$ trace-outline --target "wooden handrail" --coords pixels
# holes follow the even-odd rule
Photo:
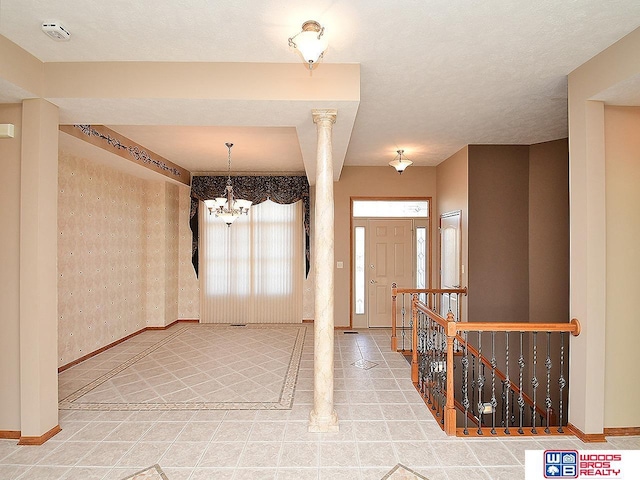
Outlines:
[[[569,332],[574,336],[579,336],[581,329],[579,321],[574,317],[569,323],[526,323],[482,322],[460,322],[456,324],[456,331],[474,331],[487,332],[496,331],[503,332],[507,331],[512,332],[526,332],[530,331],[547,332]]]
[[[441,289],[427,289],[405,288],[396,288],[392,287],[392,296],[395,289],[396,294],[408,293],[411,294],[419,294],[423,293],[432,294],[449,293],[462,294],[467,295],[467,288]]]
[[[574,318],[569,323],[543,323],[497,322],[454,322],[455,328],[457,332],[466,331],[472,331],[489,332],[493,331],[500,332],[508,331],[513,332],[525,332],[529,331],[550,332],[568,332],[577,337],[581,331],[581,325],[578,319]],[[416,299],[416,306],[418,310],[427,315],[447,330],[448,321],[439,315],[422,302]]]

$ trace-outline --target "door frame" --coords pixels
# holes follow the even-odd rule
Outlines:
[[[457,222],[457,255],[457,272],[459,284],[457,287],[453,286],[450,287],[459,288],[462,284],[463,267],[462,264],[462,210],[454,210],[440,214],[438,221],[438,267],[438,282],[439,288],[446,288],[442,281],[443,271],[443,258],[442,251],[443,247],[442,234],[443,236],[442,228],[443,220],[453,217],[458,217]],[[460,320],[457,313],[461,312],[461,306],[458,306],[456,316],[456,321]],[[458,297],[456,301],[461,301]],[[442,316],[442,311],[440,313]]]
[[[354,201],[404,201],[419,200],[428,202],[428,215],[426,222],[428,233],[428,242],[427,261],[428,265],[427,278],[427,288],[432,288],[432,274],[434,266],[432,262],[433,231],[432,224],[432,196],[391,196],[387,197],[381,196],[350,196],[350,235],[349,276],[350,280],[349,295],[349,329],[353,328],[354,302],[354,261],[354,244],[355,240],[354,235],[354,228],[353,205]],[[413,236],[413,250],[415,250],[415,233]],[[416,218],[414,217],[392,217],[396,219],[401,218]],[[386,217],[375,217],[383,220]],[[412,262],[414,270],[416,262]]]

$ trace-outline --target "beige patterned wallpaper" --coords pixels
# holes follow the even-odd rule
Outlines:
[[[189,271],[191,245],[187,202],[180,198],[189,195],[189,189],[162,181],[147,181],[122,173],[100,164],[62,152],[59,159],[58,254],[59,365],[63,365],[148,326],[163,326],[179,318],[198,318],[198,284],[192,267]],[[186,257],[188,264],[182,265]]]

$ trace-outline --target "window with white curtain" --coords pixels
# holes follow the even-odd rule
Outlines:
[[[248,216],[242,216],[229,227],[223,221],[208,213],[207,208],[201,208],[201,255],[200,259],[201,297],[201,322],[206,323],[298,323],[302,321],[302,289],[304,262],[304,253],[302,223],[302,202],[286,205],[266,201],[252,207]]]

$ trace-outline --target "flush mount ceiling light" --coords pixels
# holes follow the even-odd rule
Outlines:
[[[389,165],[396,169],[399,174],[402,174],[405,169],[414,163],[402,155],[404,155],[404,150],[400,149],[402,150],[397,150],[397,154],[393,161],[389,162]]]
[[[51,38],[56,41],[70,41],[70,32],[62,25],[58,22],[42,22],[42,28],[43,32]]]
[[[228,178],[226,186],[226,197],[220,197],[213,199],[209,199],[204,201],[206,207],[208,208],[210,215],[215,213],[216,217],[221,218],[229,227],[238,218],[242,215],[248,215],[249,208],[252,204],[251,201],[243,199],[235,199],[234,196],[230,173],[231,167],[231,153],[232,143],[224,143],[228,150]]]
[[[289,46],[297,49],[308,64],[311,71],[314,65],[322,57],[328,45],[328,41],[324,35],[324,28],[316,21],[310,20],[303,23],[301,31],[288,39]]]

